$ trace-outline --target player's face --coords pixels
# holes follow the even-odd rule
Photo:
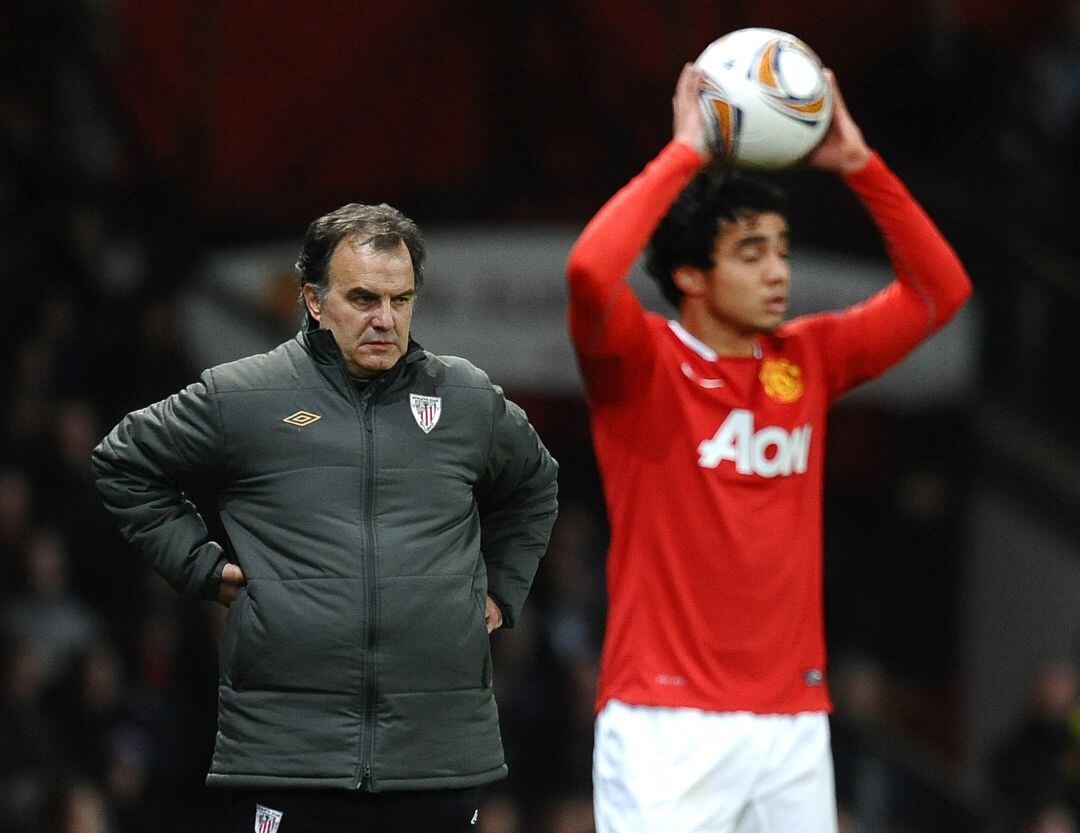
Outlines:
[[[356,378],[369,378],[394,366],[407,349],[415,298],[415,277],[408,249],[402,241],[396,249],[381,251],[345,238],[337,247],[327,264],[328,291],[322,301],[318,298],[314,286],[308,283],[303,290],[308,309],[321,328],[330,330],[343,354],[349,374]]]
[[[780,214],[764,212],[721,224],[714,246],[714,268],[705,274],[705,299],[711,315],[718,324],[741,335],[770,331],[783,322],[788,306],[790,279],[788,224]]]

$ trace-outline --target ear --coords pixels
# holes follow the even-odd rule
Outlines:
[[[302,292],[308,312],[317,323],[320,319],[321,311],[321,306],[315,285],[309,283],[303,285]]]
[[[688,266],[679,266],[673,273],[672,278],[677,288],[686,296],[695,297],[701,295],[705,288],[705,277],[702,269]]]

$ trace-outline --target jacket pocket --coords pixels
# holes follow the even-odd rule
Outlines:
[[[363,668],[364,591],[360,580],[338,577],[248,580],[246,609],[237,631],[231,671],[233,688],[243,691],[263,690],[336,693],[361,691]]]
[[[488,638],[484,622],[483,598],[475,592],[472,577],[467,575],[436,575],[423,577],[395,577],[381,581],[380,599],[379,656],[379,691],[408,693],[483,689],[491,676]]]
[[[246,614],[249,606],[247,586],[243,586],[239,590],[235,599],[229,609],[219,648],[219,677],[222,684],[238,689],[239,652],[243,640],[241,634]]]
[[[481,687],[490,688],[493,683],[493,663],[491,651],[490,638],[486,625],[486,593],[476,594],[480,621],[484,624],[481,630],[483,638],[483,651],[484,659],[481,677]]]

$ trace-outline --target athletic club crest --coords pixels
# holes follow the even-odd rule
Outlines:
[[[261,805],[257,805],[255,814],[254,833],[277,833],[283,814],[281,811],[274,810]]]
[[[441,397],[426,396],[415,394],[410,394],[410,404],[412,413],[418,425],[425,433],[429,433],[438,422],[441,414]]]

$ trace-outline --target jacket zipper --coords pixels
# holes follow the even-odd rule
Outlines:
[[[362,661],[364,689],[361,695],[362,734],[360,759],[357,770],[358,789],[373,790],[374,736],[376,726],[375,707],[377,688],[375,681],[375,652],[378,642],[378,631],[377,627],[379,598],[376,585],[377,571],[374,522],[375,512],[374,419],[373,414],[375,398],[392,383],[392,369],[370,380],[362,396],[358,394],[339,350],[334,360],[344,381],[350,401],[357,413],[361,427],[362,451],[367,453],[364,464],[366,495],[366,515],[361,518],[367,522],[365,540],[366,556],[362,561],[362,574],[366,589],[367,615],[365,642],[366,647]],[[411,343],[404,361],[408,364],[410,355],[421,352],[419,347]]]
[[[369,385],[363,409],[362,420],[366,435],[366,488],[367,550],[370,556],[365,562],[368,618],[364,662],[364,688],[362,705],[364,718],[364,728],[363,737],[365,741],[362,757],[364,767],[361,782],[361,788],[366,783],[368,789],[373,788],[371,768],[374,762],[375,704],[376,698],[375,665],[378,631],[377,627],[379,599],[377,589],[377,567],[375,529],[375,480],[373,410],[377,381],[371,381]]]
[[[362,663],[363,690],[361,694],[361,746],[358,770],[358,789],[371,789],[375,724],[375,697],[376,693],[374,653],[377,642],[378,594],[376,584],[376,545],[374,527],[375,500],[374,495],[375,479],[373,453],[373,408],[376,386],[380,387],[378,378],[369,382],[363,395],[358,395],[343,359],[339,357],[337,364],[343,376],[350,400],[358,416],[361,429],[361,452],[364,456],[364,505],[361,511],[361,521],[365,530],[364,542],[365,546],[361,561],[361,573],[366,593],[366,608],[367,616]]]

